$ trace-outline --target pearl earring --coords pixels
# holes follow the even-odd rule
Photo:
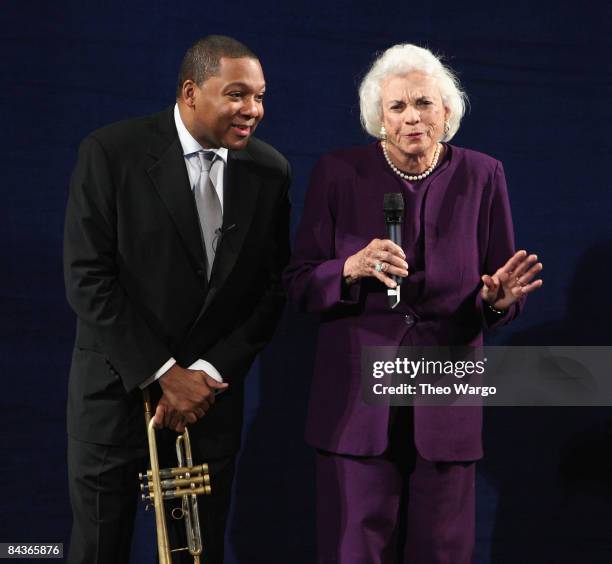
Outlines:
[[[384,126],[381,126],[380,131],[380,136],[382,140],[386,140],[387,136],[387,134],[386,130]]]
[[[448,121],[445,121],[444,124],[444,135],[447,136],[450,130],[450,125]]]

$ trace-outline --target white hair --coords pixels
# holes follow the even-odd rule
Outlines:
[[[359,88],[361,119],[364,129],[371,135],[377,138],[381,138],[382,112],[381,87],[383,81],[390,76],[402,76],[412,71],[420,71],[435,78],[445,107],[449,109],[448,129],[442,140],[449,141],[456,133],[466,109],[467,95],[461,90],[459,82],[453,71],[441,63],[440,59],[427,49],[411,44],[398,44],[388,49],[377,58],[362,81]]]

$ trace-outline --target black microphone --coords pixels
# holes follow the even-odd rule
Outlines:
[[[214,233],[215,235],[213,239],[213,249],[216,253],[216,251],[224,235],[234,230],[238,230],[238,226],[235,223],[228,226],[224,227],[217,228]]]
[[[387,232],[387,238],[396,244],[401,247],[402,242],[401,231],[404,213],[404,201],[402,193],[385,193],[383,201],[383,209]],[[400,300],[400,286],[402,282],[402,278],[396,275],[391,275],[391,277],[397,284],[396,288],[388,288],[387,293],[390,308],[395,308],[398,304]]]
[[[215,232],[217,234],[221,236],[222,236],[227,233],[234,230],[238,229],[237,223],[236,225],[235,223],[228,226],[218,228]]]

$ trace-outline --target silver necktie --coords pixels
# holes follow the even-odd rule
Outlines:
[[[215,160],[216,154],[210,151],[204,152],[200,150],[197,154],[200,167],[200,175],[194,187],[194,194],[202,232],[206,254],[206,263],[207,277],[209,281],[215,255],[218,236],[222,223],[222,210],[220,202],[212,180],[215,176],[216,169],[220,159]]]

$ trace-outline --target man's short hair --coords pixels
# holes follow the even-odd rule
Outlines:
[[[176,96],[180,96],[185,80],[191,80],[199,86],[207,79],[218,74],[221,58],[249,58],[258,60],[257,56],[244,44],[228,36],[216,35],[210,35],[200,39],[188,49],[182,61],[180,68]]]

